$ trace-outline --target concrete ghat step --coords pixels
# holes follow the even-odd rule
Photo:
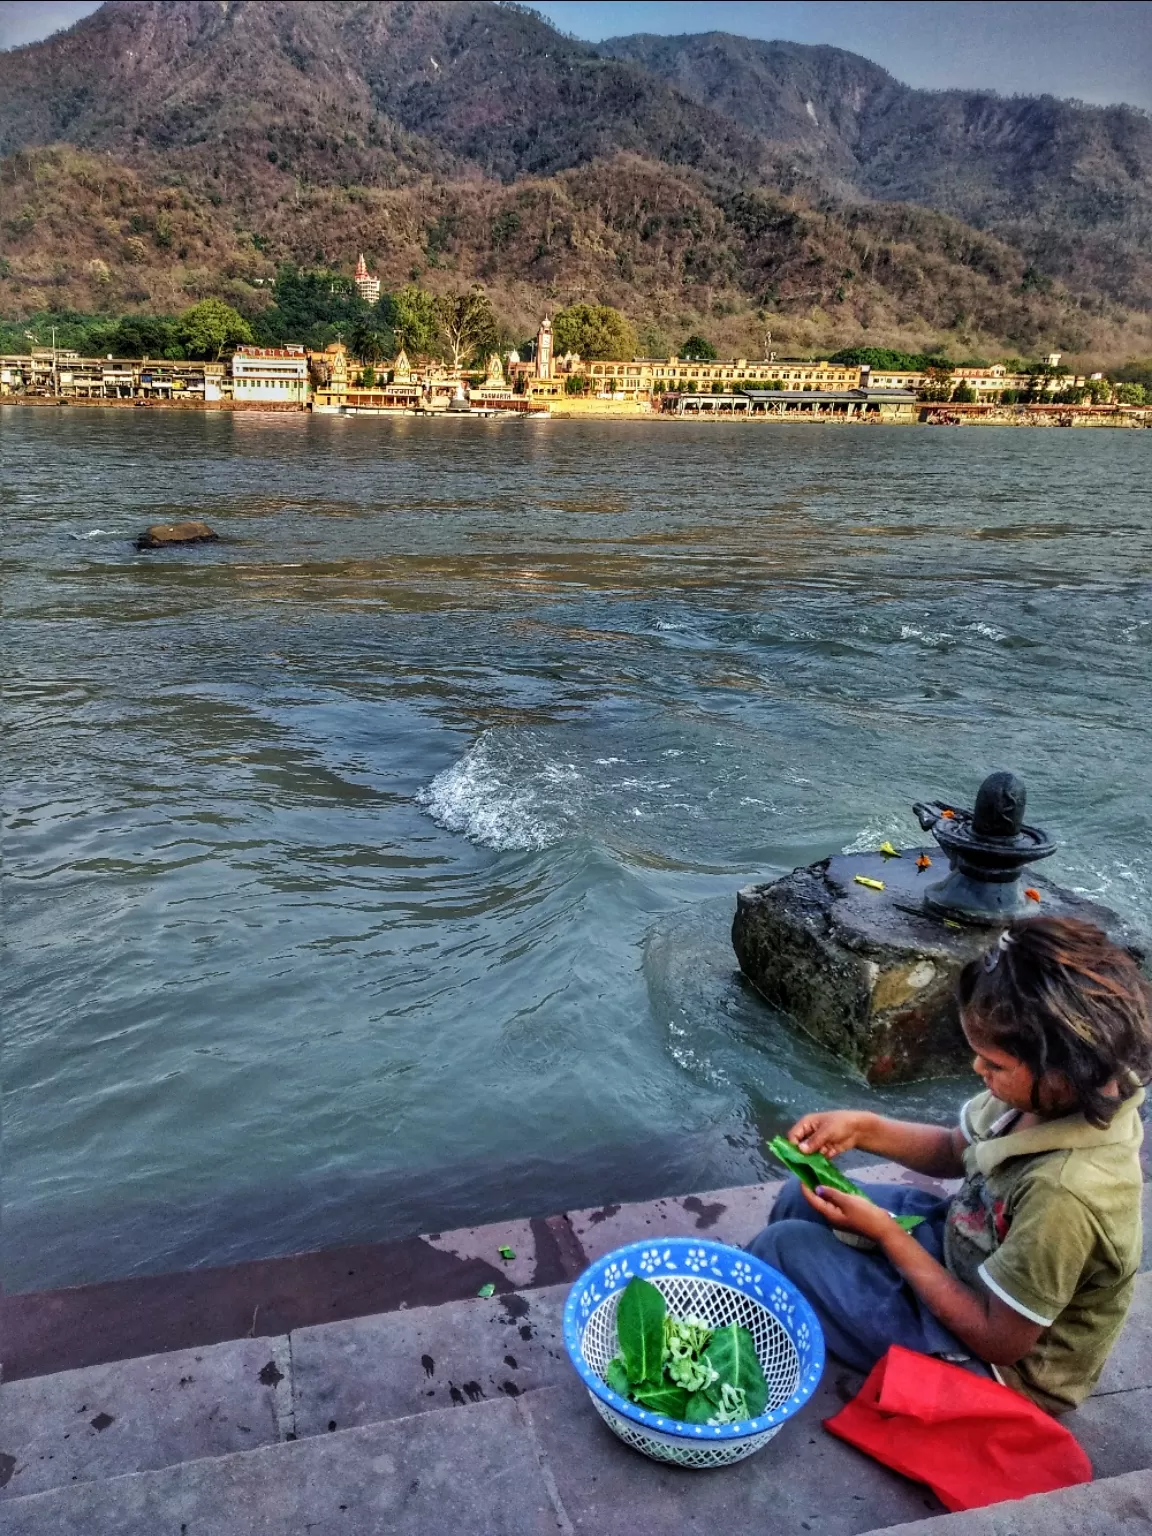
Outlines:
[[[1086,1485],[983,1509],[926,1519],[870,1532],[867,1536],[1147,1536],[1152,1530],[1152,1472],[1140,1471]]]
[[[347,1532],[352,1536],[421,1536],[450,1529],[466,1536],[594,1536],[667,1536],[668,1531],[712,1534],[719,1527],[763,1529],[768,1518],[775,1536],[847,1536],[920,1518],[941,1508],[926,1490],[893,1476],[820,1431],[818,1419],[838,1403],[834,1381],[764,1451],[718,1474],[692,1473],[654,1463],[623,1446],[599,1420],[578,1382],[525,1394],[333,1433],[12,1499],[3,1509],[4,1536],[300,1536],[304,1531]]]
[[[425,1308],[411,1308],[297,1330],[278,1338],[237,1340],[201,1349],[178,1351],[11,1382],[0,1386],[0,1502],[69,1483],[87,1482],[275,1443],[505,1396],[510,1398],[571,1379],[560,1332],[566,1284]],[[1130,1319],[1092,1399],[1069,1421],[1103,1477],[1150,1464],[1152,1436],[1152,1274],[1141,1275]],[[648,1236],[658,1231],[665,1213],[651,1206],[644,1218]],[[592,1226],[617,1224],[624,1213],[617,1211]],[[626,1235],[617,1230],[605,1247]],[[839,1374],[843,1391],[852,1378]]]

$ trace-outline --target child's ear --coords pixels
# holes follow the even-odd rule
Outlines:
[[[1070,1078],[1062,1071],[1049,1069],[1040,1081],[1038,1099],[1041,1112],[1051,1114],[1067,1113],[1079,1107],[1079,1097],[1075,1087]]]

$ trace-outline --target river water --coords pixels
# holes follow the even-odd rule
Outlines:
[[[737,977],[727,935],[736,887],[838,850],[917,838],[910,802],[939,795],[968,801],[986,770],[1006,765],[1027,777],[1031,815],[1064,844],[1048,871],[1151,927],[1152,433],[857,428],[731,423],[430,422],[10,407],[1,413],[6,626],[5,783],[4,1285],[15,1289],[64,1285],[762,1178],[762,1141],[807,1106],[847,1102],[941,1117],[970,1086],[959,1081],[874,1092],[788,1033]],[[225,537],[213,547],[137,555],[130,540],[146,522],[203,516]]]

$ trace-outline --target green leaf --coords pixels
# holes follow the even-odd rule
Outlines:
[[[804,1153],[783,1137],[776,1137],[766,1144],[769,1151],[791,1171],[810,1189],[814,1190],[820,1185],[848,1194],[855,1195],[873,1202],[867,1192],[844,1174],[825,1155]],[[894,1216],[894,1220],[906,1231],[911,1231],[923,1221],[924,1216]]]
[[[657,1287],[638,1277],[632,1277],[621,1296],[617,1310],[616,1323],[621,1352],[631,1384],[659,1383],[662,1375],[664,1333],[665,1299]]]
[[[685,1388],[664,1384],[642,1384],[631,1389],[633,1400],[643,1406],[668,1418],[683,1421],[689,1396]]]
[[[749,1331],[741,1325],[731,1324],[715,1331],[703,1358],[716,1369],[721,1383],[740,1388],[745,1394],[749,1415],[755,1417],[762,1413],[767,1399],[767,1384]]]
[[[610,1389],[626,1399],[630,1393],[630,1383],[624,1361],[620,1356],[616,1356],[609,1363],[605,1372],[605,1380]]]
[[[495,1292],[495,1284],[490,1282],[479,1288],[477,1294],[480,1298],[487,1299],[492,1297]]]
[[[777,1136],[767,1143],[768,1150],[804,1183],[810,1189],[814,1190],[821,1185],[835,1189],[843,1193],[864,1196],[864,1191],[841,1171],[822,1153],[804,1153],[785,1138]]]
[[[690,1395],[685,1406],[683,1418],[684,1422],[700,1424],[707,1423],[716,1413],[715,1406],[702,1390]]]

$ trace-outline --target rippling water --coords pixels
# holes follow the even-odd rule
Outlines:
[[[873,1092],[785,1033],[737,977],[727,935],[736,886],[840,849],[917,835],[910,802],[938,794],[967,800],[987,769],[1009,765],[1028,778],[1031,814],[1065,845],[1050,872],[1152,927],[1148,723],[1152,716],[1152,433],[869,430],[733,423],[398,422],[11,408],[2,413],[6,678],[5,1284],[58,1285],[762,1177],[761,1141],[805,1105],[845,1101],[939,1114],[963,1091],[958,1082]],[[129,540],[147,521],[203,516],[226,537],[218,546],[137,556]]]

